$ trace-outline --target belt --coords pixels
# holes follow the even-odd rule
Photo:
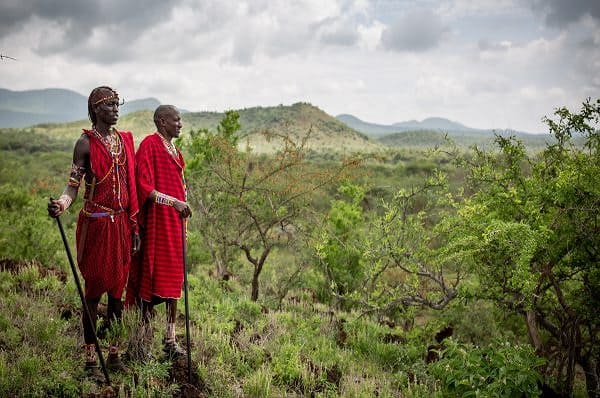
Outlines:
[[[83,214],[87,217],[89,218],[93,218],[110,217],[112,222],[114,222],[114,216],[124,212],[124,210],[117,210],[105,212],[90,212],[83,210]]]

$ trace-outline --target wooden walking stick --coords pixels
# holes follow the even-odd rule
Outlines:
[[[85,318],[93,334],[95,347],[98,355],[102,370],[106,380],[107,385],[110,385],[110,380],[106,366],[95,330],[94,323],[91,317],[84,295],[70,250],[62,224],[59,217],[55,217],[59,228],[62,239],[67,255],[78,291],[81,300]]]
[[[189,316],[188,288],[187,267],[187,262],[186,258],[187,254],[186,223],[185,218],[181,218],[182,224],[183,259],[184,273],[184,293],[185,315],[185,322],[187,354],[187,360],[188,382],[192,384],[191,357],[190,337]]]

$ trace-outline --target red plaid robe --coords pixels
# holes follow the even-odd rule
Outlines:
[[[141,208],[139,220],[142,243],[140,260],[131,272],[127,295],[127,304],[132,304],[138,297],[149,302],[153,296],[177,299],[181,297],[184,270],[182,220],[174,207],[158,204],[148,198],[153,190],[172,196],[182,201],[186,200],[183,172],[186,164],[179,150],[177,158],[168,153],[160,136],[156,133],[146,137],[141,143],[136,154],[136,170],[138,198]]]
[[[135,157],[133,137],[130,132],[118,132],[124,149],[120,155],[116,166],[103,143],[90,131],[84,129],[84,133],[89,137],[91,174],[96,177],[92,196],[92,186],[86,183],[86,189],[84,195],[84,205],[79,214],[76,233],[78,266],[85,282],[85,296],[90,299],[99,298],[105,291],[115,298],[121,298],[127,280],[131,259],[131,240],[133,230],[137,230],[137,221],[138,205],[135,181]],[[119,212],[111,217],[102,215],[111,211]]]

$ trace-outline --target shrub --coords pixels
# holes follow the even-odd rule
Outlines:
[[[446,346],[439,361],[433,363],[429,366],[431,373],[439,379],[444,396],[453,397],[487,396],[492,397],[537,397],[540,393],[538,384],[541,380],[541,375],[536,369],[544,364],[544,360],[536,356],[532,348],[527,345],[513,345],[507,342],[497,341],[485,347],[479,347],[457,343],[452,338],[445,341]]]

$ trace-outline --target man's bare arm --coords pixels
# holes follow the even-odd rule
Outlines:
[[[79,187],[89,167],[89,138],[83,134],[76,142],[73,153],[73,161],[67,185],[59,199],[55,200],[51,200],[48,204],[48,212],[51,217],[58,217],[67,209],[76,198],[78,193]]]

